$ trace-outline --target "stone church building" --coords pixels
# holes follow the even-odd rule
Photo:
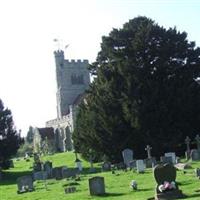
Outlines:
[[[77,110],[78,106],[83,98],[86,89],[88,89],[90,82],[90,77],[89,73],[88,66],[89,65],[88,60],[74,60],[68,61],[70,60],[65,60],[64,55],[64,51],[58,50],[54,52],[55,57],[56,69],[57,93],[56,91],[57,107],[57,118],[53,119],[46,122],[46,128],[34,128],[34,137],[33,141],[34,151],[38,152],[38,147],[42,148],[42,144],[44,143],[44,138],[50,143],[51,147],[56,151],[68,151],[73,150],[72,134],[74,130],[75,123]],[[45,138],[43,135],[45,131]]]

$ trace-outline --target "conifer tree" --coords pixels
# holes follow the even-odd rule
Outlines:
[[[90,66],[91,72],[97,76],[92,84],[85,101],[87,104],[82,105],[77,120],[77,127],[74,134],[74,142],[83,153],[86,148],[95,150],[97,154],[105,154],[111,160],[121,160],[121,150],[128,147],[134,150],[134,155],[139,158],[145,157],[144,147],[148,144],[152,146],[153,154],[157,156],[162,154],[166,151],[175,151],[181,153],[186,135],[191,137],[200,132],[200,86],[196,80],[200,77],[200,49],[196,47],[194,42],[188,42],[186,32],[180,32],[173,28],[166,29],[160,26],[150,19],[145,17],[138,17],[131,20],[120,29],[113,29],[108,36],[102,37],[101,49],[98,54],[96,62]]]
[[[19,131],[18,133],[14,126],[14,125],[11,111],[7,108],[4,108],[4,106],[2,101],[0,98],[0,166],[4,168],[4,167],[8,167],[6,163],[7,163],[7,160],[11,158],[11,156],[15,155],[20,145],[23,141],[21,137],[20,136]]]

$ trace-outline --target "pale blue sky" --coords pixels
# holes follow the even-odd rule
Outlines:
[[[56,117],[56,96],[55,67],[53,53],[56,47],[52,39],[57,38],[61,40],[63,45],[70,44],[65,53],[66,59],[89,59],[90,62],[94,61],[100,48],[101,37],[108,34],[113,28],[120,28],[126,22],[131,19],[140,15],[150,17],[159,24],[167,28],[176,26],[178,30],[187,32],[189,40],[196,41],[197,45],[200,46],[200,28],[199,24],[200,14],[200,0],[91,0],[7,0],[0,2],[0,87],[0,97],[6,106],[10,108],[13,114],[15,123],[18,129],[22,129],[23,136],[25,135],[29,125],[40,127],[44,126],[46,121]]]

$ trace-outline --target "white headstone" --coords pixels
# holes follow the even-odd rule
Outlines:
[[[77,162],[76,163],[76,167],[80,170],[78,171],[82,171],[82,165],[81,161]]]
[[[144,162],[143,160],[136,160],[136,164],[137,172],[139,173],[143,173],[145,171],[145,167]]]
[[[169,153],[165,153],[165,157],[171,157],[172,159],[172,163],[175,164],[176,164],[176,156],[175,152],[167,152]]]
[[[130,163],[133,159],[133,151],[130,149],[125,149],[122,151],[122,157],[123,155],[124,164],[127,166],[125,167],[130,167]]]

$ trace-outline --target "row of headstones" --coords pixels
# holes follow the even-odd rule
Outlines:
[[[178,186],[176,183],[176,170],[174,166],[170,164],[166,164],[164,165],[156,165],[154,168],[154,177],[157,183],[156,189],[155,192],[155,199],[168,199],[184,197],[181,190],[179,190]],[[107,192],[105,192],[105,188],[104,177],[94,177],[89,179],[89,190],[91,195],[103,195]],[[18,192],[33,191],[34,189],[33,184],[33,180],[31,176],[23,176],[25,177],[18,178],[18,182],[20,182],[20,189],[18,184]],[[75,192],[77,188],[73,187],[68,187],[70,188],[65,188],[65,192],[68,193]],[[164,187],[164,183],[165,185],[167,182],[167,187]]]
[[[177,183],[176,182],[176,171],[175,167],[171,164],[167,163],[169,164],[165,164],[157,165],[154,167],[154,177],[157,183],[156,189],[155,192],[155,198],[156,200],[161,199],[173,199],[186,197],[178,187]],[[90,194],[93,195],[103,195],[107,192],[105,192],[105,188],[104,177],[94,177],[90,179],[89,180],[89,186]]]
[[[53,169],[51,162],[48,162],[44,164],[43,170],[39,171],[33,172],[33,179],[36,180],[43,180],[53,178],[58,179],[56,180],[67,178],[74,177],[81,172],[79,170],[78,168],[69,168],[66,166],[54,167]]]
[[[36,180],[46,180],[51,178],[55,178],[57,180],[61,180],[61,179],[73,177],[74,179],[78,174],[79,176],[80,171],[77,168],[69,169],[65,166],[61,166],[63,167],[58,167],[52,168],[52,169],[49,174],[49,171],[41,171],[33,172],[33,174],[32,176],[30,175],[19,177],[17,180],[18,193],[22,193],[28,191],[33,191],[33,182]]]
[[[147,149],[148,158],[143,160],[134,160],[133,157],[133,151],[130,149],[126,149],[122,151],[123,160],[126,167],[131,169],[133,168],[137,168],[139,172],[140,171],[141,171],[145,168],[149,168],[154,167],[157,163],[156,158],[151,156],[151,152],[150,152],[152,148],[148,145],[147,144],[146,151]],[[178,156],[177,158],[175,152],[167,152],[169,153],[165,153],[165,155],[160,157],[160,162],[163,163],[169,163],[176,164],[178,161]],[[139,169],[141,168],[142,170]]]

